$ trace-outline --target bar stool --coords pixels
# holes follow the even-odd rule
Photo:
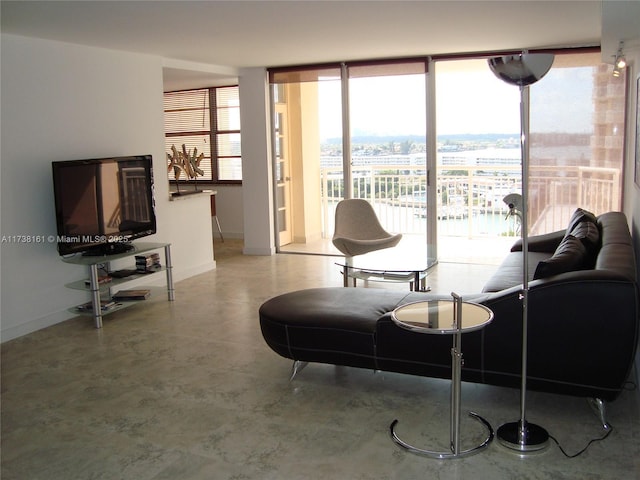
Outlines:
[[[218,230],[221,239],[224,244],[224,238],[221,229],[220,223],[217,216],[216,211],[216,194],[212,194],[210,198],[211,198],[211,213],[212,217],[214,220]]]

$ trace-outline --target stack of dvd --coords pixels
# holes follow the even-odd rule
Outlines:
[[[113,300],[101,300],[101,308],[102,312],[106,312],[116,306],[116,301],[112,299]],[[93,303],[94,302],[90,301],[76,307],[78,311],[89,312],[93,312]]]
[[[159,271],[161,267],[160,261],[160,257],[158,253],[150,253],[152,254],[138,255],[135,256],[136,264],[136,270],[141,273],[146,273]]]

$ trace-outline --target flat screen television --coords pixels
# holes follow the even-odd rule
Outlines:
[[[55,206],[57,229],[57,249],[61,256],[78,253],[86,255],[106,255],[125,252],[132,249],[132,240],[156,233],[156,221],[153,191],[152,155],[133,156],[80,160],[58,161],[52,163]]]

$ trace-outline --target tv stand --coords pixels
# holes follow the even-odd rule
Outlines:
[[[111,282],[104,285],[99,284],[98,265],[107,264],[112,261],[133,256],[154,250],[164,249],[165,263],[161,271],[165,270],[168,301],[173,301],[175,297],[172,275],[172,267],[169,243],[140,242],[125,244],[130,247],[127,251],[119,253],[87,256],[82,254],[71,257],[63,257],[61,261],[71,264],[87,266],[89,270],[89,285],[87,286],[84,280],[65,285],[70,288],[90,291],[91,296],[92,310],[91,314],[94,320],[95,327],[98,329],[102,328],[102,316],[107,314],[135,303],[136,302],[125,302],[112,309],[105,311],[101,309],[101,291],[107,293],[111,300],[111,288],[144,276],[156,275],[158,272],[136,274],[123,278],[113,278]],[[75,313],[83,313],[75,309]]]
[[[87,250],[82,253],[83,256],[91,257],[121,254],[129,252],[135,249],[135,247],[132,243],[128,242],[111,242],[107,243],[101,244]]]

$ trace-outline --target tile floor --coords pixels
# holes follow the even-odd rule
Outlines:
[[[322,285],[340,286],[342,280],[332,258],[306,255],[242,256],[239,241],[215,242],[218,269],[177,283],[176,302],[170,303],[158,294],[144,304],[106,316],[103,330],[94,329],[90,318],[77,318],[2,344],[2,397],[1,476],[2,480],[194,479],[350,479],[599,479],[640,478],[640,394],[631,389],[609,406],[609,419],[615,430],[606,440],[594,443],[582,456],[568,460],[554,444],[543,453],[521,457],[494,442],[479,455],[457,460],[435,460],[407,453],[393,444],[387,431],[392,420],[399,419],[398,431],[405,439],[427,447],[446,448],[448,441],[449,383],[445,381],[326,365],[309,365],[293,382],[288,381],[291,363],[272,352],[261,338],[257,314],[258,306],[269,297],[291,290]],[[544,426],[570,454],[579,450],[590,440],[603,432],[585,399],[530,392],[528,399],[528,420]],[[462,408],[480,413],[495,426],[519,419],[519,394],[517,390],[463,383]],[[496,267],[440,263],[427,282],[438,292],[471,292],[478,288]],[[463,448],[482,438],[481,426],[466,417],[462,421]],[[371,288],[406,288],[400,285],[371,284]]]

